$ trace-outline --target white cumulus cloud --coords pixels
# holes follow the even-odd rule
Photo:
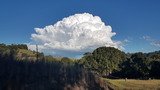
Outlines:
[[[40,50],[45,52],[49,52],[54,55],[58,55],[65,56],[71,54],[77,54],[79,53],[91,51],[97,48],[98,47],[103,46],[119,48],[119,49],[123,48],[120,41],[113,41],[111,38],[117,33],[113,32],[111,26],[107,25],[103,22],[99,16],[94,16],[91,14],[87,13],[83,13],[81,14],[77,14],[64,18],[53,25],[49,25],[43,28],[35,28],[36,33],[31,35],[31,38],[34,42],[39,44]],[[29,45],[29,49],[33,49],[34,46],[33,45]]]

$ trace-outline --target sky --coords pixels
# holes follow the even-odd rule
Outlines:
[[[157,50],[160,50],[160,1],[158,0],[98,0],[22,0],[0,0],[0,43],[11,44],[16,43],[14,44],[19,44],[24,43],[29,44],[33,49],[33,45],[38,43],[45,53],[51,53],[57,55],[54,53],[59,52],[59,55],[65,55],[70,56],[73,54],[79,55],[79,52],[85,52],[90,51],[95,48],[104,44],[111,45],[115,47],[119,48],[126,52],[149,52]],[[67,30],[73,30],[74,31],[79,30],[78,32],[84,29],[89,31],[81,31],[85,35],[93,35],[93,37],[89,39],[86,37],[80,38],[82,37],[76,37],[76,40],[73,40],[73,37],[65,41],[59,40],[56,42],[52,42],[58,40],[54,38],[62,38],[60,37],[66,38],[69,32],[70,33],[75,35],[77,33],[70,31],[68,31],[65,37],[61,34],[53,33],[52,30],[58,30],[58,32]],[[62,19],[67,18],[71,23],[72,17],[77,17],[84,18],[88,17],[85,14],[89,15],[90,19],[97,20],[99,21],[95,22],[79,20],[83,22],[88,22],[84,25],[66,26],[66,22]],[[104,40],[100,40],[97,33],[91,33],[93,28],[89,27],[99,28],[100,27],[95,27],[95,23],[103,27],[107,27],[107,29],[102,28],[99,30],[103,29],[101,33],[108,34],[108,36],[102,35],[103,39]],[[42,36],[52,40],[47,42],[43,38],[39,38]],[[77,41],[81,40],[85,40],[89,40],[83,44]],[[96,39],[98,43],[90,43],[88,41],[96,41]],[[52,28],[46,28],[52,25]],[[53,34],[58,37],[52,37]],[[43,30],[47,33],[42,33]],[[61,22],[60,25],[56,23]],[[59,28],[63,26],[66,28]],[[79,29],[72,29],[77,27]],[[44,46],[48,48],[49,49],[45,49]],[[101,20],[97,19],[97,15],[99,19]],[[78,23],[80,21],[75,21]],[[85,44],[87,42],[90,44]],[[105,42],[104,39],[107,39]],[[108,28],[111,27],[112,29]],[[114,35],[112,34],[117,33]]]

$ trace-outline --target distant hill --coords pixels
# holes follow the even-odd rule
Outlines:
[[[4,44],[0,44],[0,53],[3,58],[4,55],[8,55],[8,56],[12,55],[12,59],[13,58],[16,60],[37,60],[37,52],[36,51],[32,51],[28,49],[27,45],[23,44],[14,44],[8,45]],[[38,59],[42,59],[44,56],[44,54],[43,53],[39,53],[38,51]]]

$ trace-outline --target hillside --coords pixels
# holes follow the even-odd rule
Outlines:
[[[100,81],[99,77],[95,75],[91,72],[85,69],[80,65],[75,63],[66,63],[60,62],[36,61],[35,62],[31,61],[25,61],[19,60],[21,61],[11,60],[0,60],[0,90],[108,90],[108,89],[107,85]]]
[[[16,56],[18,60],[26,60],[27,59],[32,60],[36,60],[36,52],[30,50],[22,49],[18,49],[17,52]]]
[[[50,55],[46,56],[42,53],[38,53],[38,60],[37,57],[37,52],[29,50],[26,45],[10,45],[0,44],[0,90],[57,90],[106,90],[129,89],[160,89],[160,81],[157,79],[160,79],[160,71],[159,73],[160,65],[160,52],[158,51],[153,52],[149,53],[144,53],[140,52],[131,54],[127,54],[124,52],[112,47],[100,47],[96,49],[92,52],[85,53],[81,59],[72,59],[68,57],[54,57]],[[110,79],[113,78],[128,78],[128,80],[126,81],[122,79]],[[147,80],[150,78],[155,80]]]

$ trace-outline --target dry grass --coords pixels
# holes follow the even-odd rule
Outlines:
[[[35,56],[37,54],[32,51],[23,49],[19,49],[18,52],[18,53],[22,53],[30,56]]]
[[[125,81],[125,79],[113,79],[115,80],[111,79],[105,79],[111,88],[115,90],[160,90],[160,80],[139,80],[129,79]]]

